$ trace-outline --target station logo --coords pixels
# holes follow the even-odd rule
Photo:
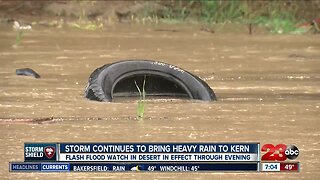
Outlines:
[[[291,160],[295,160],[299,155],[299,150],[295,145],[291,145],[279,144],[275,146],[272,144],[266,144],[262,146],[261,151],[261,152],[266,153],[261,157],[261,161],[284,161],[288,159]]]

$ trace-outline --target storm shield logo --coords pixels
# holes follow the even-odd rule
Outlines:
[[[46,157],[50,159],[54,156],[55,152],[55,147],[51,146],[48,146],[44,148],[44,152]]]

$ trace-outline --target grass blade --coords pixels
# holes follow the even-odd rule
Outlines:
[[[141,119],[144,117],[145,106],[145,102],[144,102],[146,94],[145,91],[145,86],[146,76],[144,76],[144,79],[142,89],[142,93],[141,90],[137,84],[137,83],[135,80],[134,82],[137,89],[139,93],[140,98],[138,102],[137,109],[137,116],[140,120]]]

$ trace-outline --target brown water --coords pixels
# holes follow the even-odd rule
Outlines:
[[[320,107],[320,46],[319,35],[279,35],[257,34],[251,36],[239,33],[219,33],[213,34],[200,31],[198,27],[178,26],[140,26],[120,25],[115,27],[108,27],[103,31],[92,32],[69,29],[39,28],[25,34],[20,45],[13,49],[15,34],[10,27],[0,26],[0,118],[0,177],[18,179],[57,178],[108,178],[131,179],[210,179],[216,178],[265,179],[276,178],[319,179],[320,153],[319,113]],[[237,142],[249,142],[295,144],[300,150],[301,173],[158,173],[49,173],[8,173],[8,161],[23,161],[23,142]],[[217,102],[208,103],[191,101],[159,99],[147,102],[146,117],[143,121],[135,121],[136,101],[119,101],[115,103],[102,103],[90,101],[82,97],[88,77],[93,70],[105,64],[126,59],[154,59],[176,65],[201,77],[214,89],[218,98]],[[31,67],[41,75],[41,80],[15,75],[15,68]],[[54,116],[52,121],[29,121],[33,118],[48,118]]]

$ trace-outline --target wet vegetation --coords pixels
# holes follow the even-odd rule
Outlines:
[[[318,18],[319,14],[315,13],[320,11],[320,2],[314,1],[254,1],[250,0],[242,1],[226,1],[222,0],[206,1],[181,1],[173,1],[170,3],[163,3],[164,7],[162,11],[159,12],[154,9],[149,9],[145,15],[159,19],[163,22],[197,22],[204,23],[208,25],[232,23],[247,25],[255,25],[264,27],[274,33],[302,33],[307,31],[310,29],[301,29],[298,23],[308,25],[314,19]]]
[[[15,45],[19,45],[21,41],[23,33],[25,32],[22,31],[17,31],[17,33],[15,41]]]
[[[18,46],[21,42],[22,37],[26,30],[30,30],[31,28],[31,26],[22,26],[16,21],[14,21],[13,29],[17,32],[16,35],[15,42],[14,46]]]
[[[103,30],[105,25],[115,24],[119,22],[124,23],[148,24],[153,23],[167,23],[171,24],[182,23],[200,24],[213,29],[224,27],[227,24],[236,24],[247,28],[258,27],[266,29],[270,32],[275,33],[292,33],[319,32],[319,23],[320,1],[313,0],[307,1],[297,1],[287,0],[277,1],[269,0],[265,1],[253,0],[202,0],[204,1],[196,0],[148,1],[90,1],[74,0],[72,1],[6,1],[0,5],[0,17],[2,21],[7,19],[31,15],[33,25],[42,25],[54,27],[68,27],[86,30]],[[40,17],[41,21],[37,20],[36,16]],[[316,19],[315,23],[311,22]]]
[[[139,98],[140,96],[137,106],[137,118],[139,119],[143,119],[144,115],[145,107],[145,100],[146,94],[145,90],[146,76],[144,76],[144,79],[142,87],[142,92],[138,85],[136,81],[134,81],[136,87],[139,93]]]

